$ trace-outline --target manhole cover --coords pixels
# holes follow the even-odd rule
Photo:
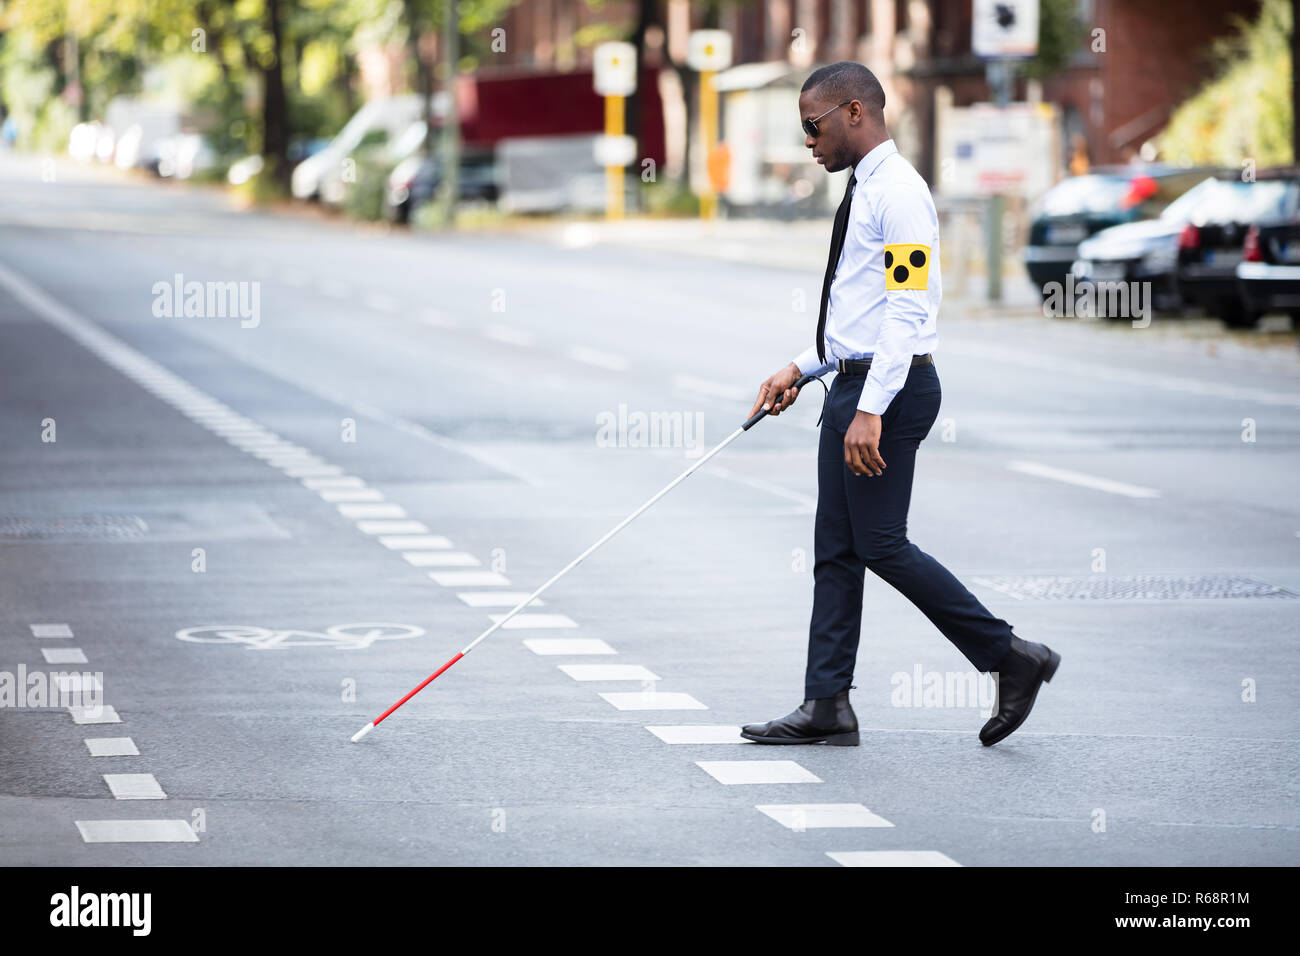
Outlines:
[[[135,515],[117,514],[86,514],[80,515],[40,516],[0,515],[0,539],[39,539],[62,538],[101,539],[140,538],[147,533],[148,527],[143,519]]]
[[[1091,576],[1012,576],[976,577],[971,580],[1018,599],[1053,600],[1169,600],[1192,599],[1280,598],[1296,598],[1296,594],[1286,589],[1243,577],[1220,575],[1181,576],[1149,575],[1123,576],[1100,574]]]

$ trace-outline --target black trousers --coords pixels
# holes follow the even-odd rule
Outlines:
[[[934,364],[912,367],[904,385],[883,414],[880,453],[887,466],[881,476],[857,476],[845,464],[843,442],[866,380],[866,374],[839,374],[832,383],[821,427],[818,460],[818,500],[815,524],[814,600],[810,626],[805,697],[828,698],[851,686],[861,628],[865,569],[869,569],[913,602],[979,671],[992,671],[1009,649],[1013,626],[991,614],[949,571],[907,539],[907,521],[917,449],[937,419],[942,393]]]

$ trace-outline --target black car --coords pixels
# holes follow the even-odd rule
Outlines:
[[[415,210],[435,197],[441,182],[441,159],[436,156],[414,155],[398,164],[389,176],[385,207],[389,220],[400,223],[409,223]],[[466,153],[461,157],[458,194],[461,200],[478,200],[494,202],[500,197],[494,154],[487,153]]]
[[[1289,313],[1295,326],[1300,327],[1300,219],[1294,218],[1286,222],[1253,225],[1247,230],[1243,245],[1243,259],[1234,269],[1244,315],[1255,317],[1269,311],[1283,311]]]
[[[1079,243],[1107,227],[1155,217],[1175,199],[1207,175],[1207,171],[1159,165],[1139,167],[1098,167],[1089,174],[1064,179],[1042,196],[1031,226],[1025,256],[1026,267],[1031,279],[1046,297],[1048,283],[1063,283],[1078,255]]]
[[[1244,299],[1237,268],[1247,257],[1247,240],[1253,229],[1252,261],[1263,262],[1266,244],[1269,256],[1284,260],[1292,254],[1283,233],[1294,219],[1300,197],[1300,175],[1295,168],[1261,171],[1252,181],[1242,182],[1239,175],[1231,179],[1231,189],[1222,191],[1216,203],[1196,222],[1188,222],[1180,235],[1178,257],[1178,283],[1186,299],[1233,327],[1253,327],[1262,310]],[[1249,279],[1254,289],[1259,280]]]

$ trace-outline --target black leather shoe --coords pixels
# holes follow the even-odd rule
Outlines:
[[[834,697],[805,700],[799,708],[785,717],[765,723],[745,725],[741,731],[741,736],[749,740],[765,744],[807,744],[824,742],[833,746],[859,746],[858,722],[849,702],[849,690],[845,689]]]
[[[984,746],[991,746],[1004,739],[1021,726],[1031,711],[1037,694],[1042,684],[1051,680],[1060,664],[1061,656],[1044,645],[1025,641],[1013,635],[1010,650],[995,669],[998,675],[998,711],[981,729],[979,736]]]

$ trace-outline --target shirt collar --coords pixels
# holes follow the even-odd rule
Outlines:
[[[885,159],[898,152],[896,145],[892,139],[888,139],[877,146],[861,159],[855,168],[854,175],[858,182],[862,182],[872,175]]]

